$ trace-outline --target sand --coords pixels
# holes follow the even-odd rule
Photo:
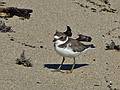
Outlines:
[[[7,5],[6,3],[5,7],[15,7],[33,9],[33,12],[29,20],[21,20],[16,16],[7,20],[6,19],[6,24],[13,27],[12,28],[17,32],[13,33],[0,33],[0,90],[120,90],[120,52],[113,50],[105,50],[105,44],[113,40],[118,44],[120,44],[120,39],[116,37],[118,37],[120,33],[120,30],[115,28],[120,27],[120,0],[109,0],[111,5],[110,7],[117,10],[114,14],[114,12],[100,11],[103,7],[96,6],[98,5],[96,4],[105,5],[105,8],[109,9],[107,4],[103,3],[104,0],[90,0],[94,2],[94,3],[84,0],[6,0]],[[76,58],[76,64],[79,66],[74,69],[73,73],[68,73],[52,72],[53,69],[47,68],[51,66],[53,68],[54,64],[61,64],[62,57],[57,54],[54,50],[52,40],[53,40],[53,36],[56,30],[60,31],[64,31],[66,29],[66,25],[68,25],[72,28],[73,36],[76,39],[78,33],[89,35],[93,38],[92,42],[96,45],[95,49],[90,50]],[[25,50],[25,54],[27,58],[31,57],[31,62],[33,65],[33,67],[25,67],[22,65],[18,65],[15,60],[20,57],[23,50]],[[73,63],[73,59],[66,58],[65,64],[69,66]],[[25,43],[36,46],[36,48],[32,48],[27,46],[22,45],[22,43]],[[16,40],[14,41],[9,40],[12,36]],[[95,12],[90,9],[95,7],[96,11]],[[106,34],[110,31],[110,35]],[[113,32],[111,30],[116,29]],[[39,47],[43,45],[43,48]],[[86,66],[80,66],[84,64]],[[67,70],[62,70],[65,72]]]

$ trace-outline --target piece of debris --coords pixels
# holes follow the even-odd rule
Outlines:
[[[27,46],[32,48],[36,48],[36,46],[30,45],[25,43],[21,43],[22,45]]]
[[[107,65],[110,65],[108,64],[110,63],[106,62]]]
[[[14,41],[14,39],[12,38],[9,40]]]
[[[76,40],[80,41],[91,42],[92,38],[89,36],[84,35],[80,34],[77,35],[79,36]]]
[[[96,12],[97,10],[95,8],[91,8],[92,12]]]
[[[0,8],[0,17],[3,18],[10,18],[14,16],[22,17],[26,19],[29,19],[31,14],[29,14],[33,12],[33,10],[31,9],[24,9],[13,7],[9,7],[5,8]]]
[[[40,48],[43,48],[43,46],[40,46]]]
[[[112,40],[111,39],[111,43],[106,45],[106,49],[104,50],[118,50],[119,52],[120,48],[120,45],[116,45],[114,41]]]
[[[10,32],[16,32],[11,29],[11,26],[6,26],[4,21],[0,20],[0,32],[5,32],[3,33]]]
[[[22,54],[19,56],[21,57],[16,59],[16,64],[25,66],[26,67],[32,67],[32,65],[30,59],[31,58],[26,59],[25,54],[25,50],[23,50]]]
[[[120,27],[116,27],[106,33],[107,35],[111,35],[111,33],[115,31],[120,29]]]
[[[104,3],[104,4],[111,5],[109,2],[109,0],[98,0],[100,1]]]
[[[116,13],[117,10],[116,9],[108,8],[110,9],[104,8],[99,11],[100,12],[104,11],[112,13]]]
[[[120,36],[118,36],[118,39],[120,39]]]
[[[86,5],[79,2],[77,1],[72,2],[78,5],[83,8],[91,10],[93,12],[104,12],[113,13],[117,13],[117,10],[112,8],[111,9],[111,5],[108,0],[98,0],[102,2],[102,4],[99,4],[98,2],[91,0],[87,0],[85,1],[89,4]],[[92,5],[92,6],[91,7],[91,5]]]
[[[7,2],[0,1],[0,6],[4,6],[6,3]]]
[[[113,86],[113,82],[110,80],[108,80],[106,76],[104,77],[107,84],[107,88],[109,88],[109,90],[119,90],[119,89]]]
[[[93,60],[94,61],[96,61],[95,57]]]
[[[89,6],[85,5],[82,4],[78,2],[73,2],[83,8],[89,8]]]
[[[98,84],[94,84],[94,86],[101,86]]]
[[[18,43],[25,46],[32,48],[36,48],[36,46],[35,45],[31,45],[24,42],[17,41],[17,39],[13,37],[8,34],[8,36],[10,40],[11,41],[15,41],[15,43]]]
[[[112,83],[111,80],[107,86],[110,90],[114,90],[112,88]]]
[[[102,35],[102,37],[105,37],[105,35]]]
[[[101,7],[105,7],[105,5],[102,5],[95,2],[91,0],[85,0],[88,2],[94,5],[95,6]]]

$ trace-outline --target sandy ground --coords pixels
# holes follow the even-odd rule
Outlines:
[[[99,12],[100,8],[94,3],[107,6],[102,2],[100,2],[105,0],[90,0],[96,3],[87,2],[86,0],[30,0],[6,0],[6,7],[11,7],[11,6],[23,8],[29,8],[34,10],[29,20],[21,20],[17,17],[10,18],[6,21],[7,25],[11,26],[17,33],[0,33],[0,90],[120,90],[120,52],[112,50],[105,50],[105,43],[110,43],[111,38],[118,44],[120,44],[120,39],[116,37],[118,37],[120,33],[120,28],[116,29],[116,28],[120,26],[120,0],[110,0],[111,8],[118,10],[116,13],[106,12],[108,11]],[[96,49],[90,50],[76,58],[76,64],[79,66],[74,69],[73,73],[69,74],[65,73],[51,72],[52,69],[43,66],[51,67],[55,64],[60,64],[62,57],[57,54],[54,50],[52,41],[53,39],[53,35],[57,29],[59,31],[63,31],[66,29],[66,25],[70,25],[72,29],[74,39],[77,35],[79,33],[92,36],[93,40],[91,41],[96,45]],[[15,60],[20,57],[23,49],[27,58],[31,57],[31,61],[34,67],[23,67],[25,66],[15,64]],[[73,63],[73,59],[66,58],[66,62],[65,62],[68,66]],[[31,48],[23,45],[20,43],[25,43],[36,46],[38,48]],[[82,7],[80,4],[87,5],[90,7],[88,8]],[[94,12],[90,9],[95,7],[98,11]],[[14,37],[15,41],[10,41],[10,37]],[[110,31],[111,35],[105,34]],[[89,64],[86,66],[80,66],[80,65]],[[41,45],[44,48],[40,48]],[[115,29],[114,31],[111,30]]]

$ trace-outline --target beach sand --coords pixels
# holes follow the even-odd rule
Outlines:
[[[105,0],[6,0],[6,5],[3,7],[15,7],[32,9],[33,11],[29,20],[21,20],[16,16],[7,20],[6,21],[6,25],[11,26],[17,32],[13,33],[0,33],[0,90],[120,90],[120,52],[113,50],[105,50],[106,43],[110,43],[111,40],[114,40],[118,44],[120,44],[120,40],[118,37],[120,33],[120,29],[117,27],[120,27],[120,0],[109,0],[110,4],[110,8],[108,5],[103,2],[101,2]],[[69,25],[71,28],[73,33],[73,37],[76,38],[78,33],[91,36],[93,38],[92,43],[95,43],[96,48],[83,53],[78,57],[76,57],[76,64],[80,67],[76,67],[73,72],[69,74],[65,73],[55,72],[50,71],[54,70],[46,67],[51,67],[55,64],[60,64],[63,58],[57,54],[54,50],[52,40],[53,40],[53,36],[56,30],[61,31],[66,30],[66,25]],[[23,50],[25,50],[25,54],[27,58],[31,58],[32,67],[25,67],[22,65],[18,65],[15,60],[20,57]],[[103,8],[109,9],[112,8],[117,10],[115,13],[107,11],[99,11]],[[66,58],[65,64],[69,65],[73,63],[73,59]],[[23,45],[22,43],[30,44],[31,45],[36,46],[36,48],[32,48],[28,46]],[[14,37],[14,41],[9,40]],[[108,32],[111,31],[109,36]],[[103,7],[100,5],[104,5]],[[40,47],[43,46],[43,48]],[[63,71],[66,72],[66,70]]]

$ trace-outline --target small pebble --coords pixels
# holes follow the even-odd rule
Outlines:
[[[35,83],[40,84],[42,83],[38,81],[38,82]]]
[[[102,37],[105,37],[105,35],[102,35]]]
[[[43,48],[43,46],[40,46],[40,48]]]
[[[12,38],[9,40],[14,41],[14,39]]]
[[[106,64],[108,65],[107,61]]]
[[[92,60],[95,61],[95,59]]]

